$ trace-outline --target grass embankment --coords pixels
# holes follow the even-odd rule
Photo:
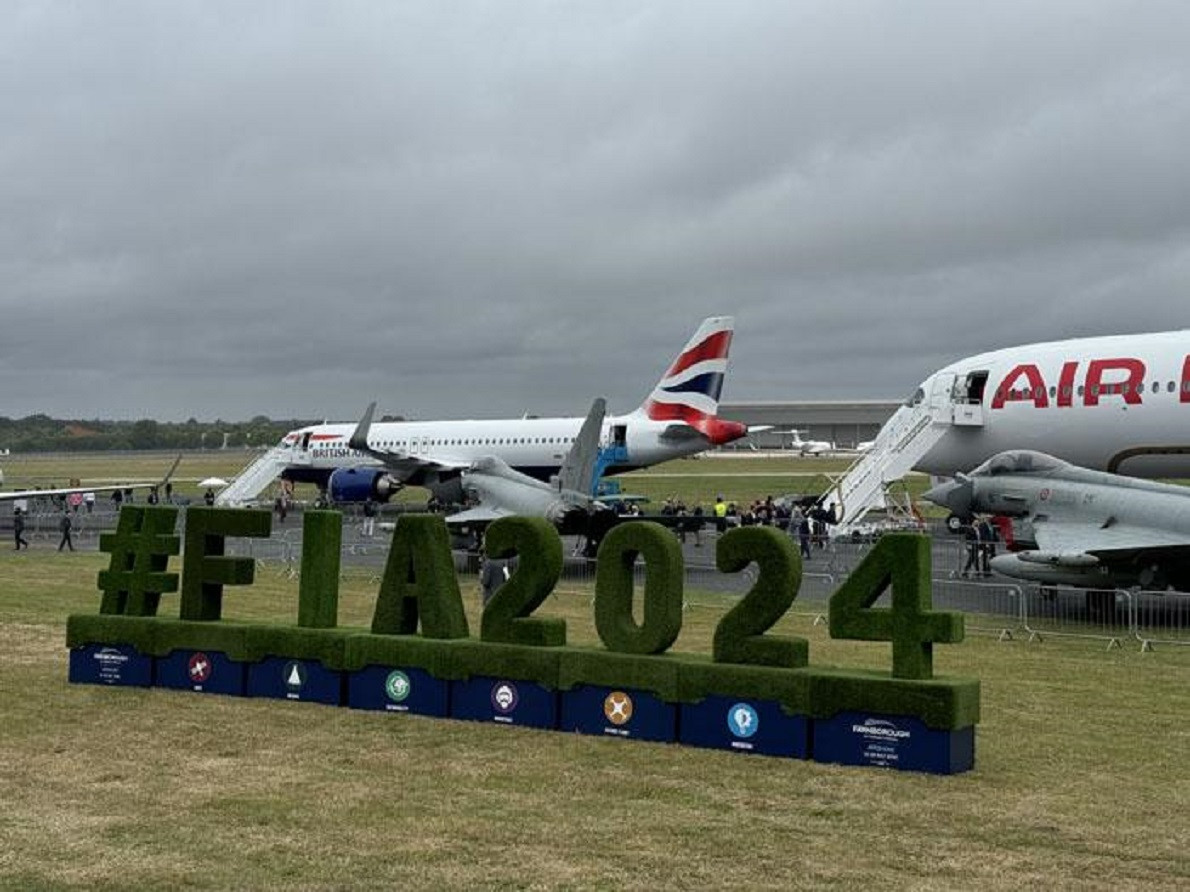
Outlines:
[[[984,702],[974,772],[956,777],[925,776],[277,701],[67,685],[64,617],[97,609],[99,554],[0,554],[0,885],[12,888],[143,888],[552,887],[556,886],[788,888],[832,884],[945,889],[971,887],[1184,888],[1190,881],[1189,781],[1190,648],[1113,652],[1087,642],[1006,643],[977,637],[935,650],[938,673],[981,676]],[[832,641],[805,616],[788,616],[776,631],[809,637],[811,664],[888,666],[888,645]],[[293,618],[297,584],[265,567],[255,588],[227,591],[228,618]],[[572,643],[595,641],[589,591],[564,586],[540,611],[567,618]],[[361,575],[343,583],[343,624],[368,624],[377,585]],[[718,608],[702,606],[687,613],[677,649],[707,653]],[[471,578],[463,584],[474,635],[478,588]]]

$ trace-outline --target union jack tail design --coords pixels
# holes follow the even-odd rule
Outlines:
[[[697,430],[716,444],[729,442],[746,434],[746,426],[734,422],[722,421],[716,416],[734,328],[734,317],[708,317],[700,326],[650,394],[641,409],[652,420],[684,423]]]

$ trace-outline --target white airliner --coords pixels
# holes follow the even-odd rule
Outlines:
[[[373,423],[367,429],[368,454],[349,445],[356,424],[321,424],[293,431],[281,439],[282,478],[324,486],[333,502],[385,500],[406,484],[426,486],[446,502],[462,500],[461,476],[477,461],[494,457],[519,473],[544,481],[557,473],[586,419],[579,417]],[[604,418],[601,428],[601,450],[596,476],[620,473],[698,452],[745,437],[749,429],[743,424],[718,418],[717,412],[734,325],[732,316],[706,318],[641,406],[629,414]],[[383,463],[375,457],[383,452]]]
[[[978,354],[947,365],[927,378],[883,426],[872,445],[822,499],[838,506],[840,521],[832,534],[846,536],[883,497],[886,486],[913,469],[942,477],[968,472],[998,453],[1020,449],[1039,451],[1084,468],[1149,478],[1190,476],[1190,329],[1168,332],[1083,338],[1024,345]]]
[[[951,427],[915,465],[918,470],[940,475],[969,471],[997,453],[1012,449],[1034,449],[1086,468],[1144,477],[1190,477],[1190,329],[1170,332],[1083,338],[1021,346],[984,353],[955,362],[925,379],[908,405],[928,404],[950,410]]]

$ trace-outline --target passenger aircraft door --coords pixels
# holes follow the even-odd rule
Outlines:
[[[952,399],[954,404],[953,421],[956,426],[983,426],[983,408],[982,403],[989,372],[985,369],[955,376],[952,392]]]

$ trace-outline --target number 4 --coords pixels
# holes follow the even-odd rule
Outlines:
[[[963,640],[964,627],[961,613],[931,611],[931,563],[929,538],[918,534],[899,533],[885,535],[831,598],[829,609],[829,630],[832,638],[874,641],[891,641],[893,646],[893,678],[928,679],[933,677],[932,643],[954,643]],[[891,609],[870,607],[891,584],[892,590]]]

